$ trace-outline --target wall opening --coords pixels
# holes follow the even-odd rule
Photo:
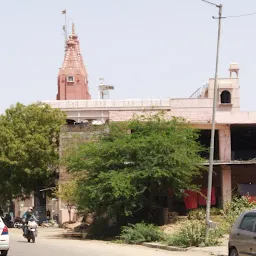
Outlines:
[[[202,152],[201,155],[204,158],[208,161],[209,157],[210,149],[211,131],[212,130],[200,130],[199,135],[198,142],[199,140],[200,144],[206,148],[205,152]],[[218,130],[215,130],[214,150],[214,160],[219,160],[219,134]]]
[[[66,119],[66,124],[69,125],[75,125],[76,121],[71,119]]]
[[[222,92],[221,95],[221,103],[224,104],[230,104],[231,102],[231,93],[228,91],[226,90]]]
[[[253,125],[232,125],[231,128],[231,156],[232,160],[244,160],[244,161],[256,158],[256,125],[251,124]]]
[[[74,76],[68,76],[67,79],[68,82],[74,82]]]

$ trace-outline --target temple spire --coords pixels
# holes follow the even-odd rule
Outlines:
[[[75,34],[75,25],[73,21],[72,26],[72,36],[76,35]]]
[[[71,34],[68,39],[66,43],[66,50],[64,59],[63,64],[59,71],[58,80],[58,91],[57,100],[88,100],[92,98],[89,92],[88,81],[88,77],[87,73],[80,50],[80,46],[79,42],[78,37],[75,33],[75,26],[73,22]]]

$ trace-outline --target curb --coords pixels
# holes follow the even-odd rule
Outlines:
[[[160,249],[170,251],[188,252],[199,252],[199,250],[194,250],[193,251],[193,247],[187,248],[182,248],[173,246],[169,246],[157,243],[144,243],[141,245],[150,248]],[[210,254],[208,255],[217,256],[228,256],[228,254],[220,252],[213,252],[205,250],[200,250],[202,252]]]
[[[177,251],[184,252],[189,250],[186,248],[181,248],[172,246],[162,245],[164,244],[152,243],[144,243],[141,245],[147,247],[151,248],[160,249],[170,251]]]

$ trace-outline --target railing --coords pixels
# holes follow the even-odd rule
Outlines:
[[[61,132],[97,132],[107,132],[108,130],[108,128],[106,126],[102,125],[97,125],[97,126],[89,124],[87,125],[80,124],[76,125],[65,125],[61,128]]]
[[[207,108],[210,106],[209,102],[212,99],[198,98],[186,98],[182,99],[155,99],[149,100],[145,99],[141,100],[65,100],[45,101],[42,102],[50,105],[54,108],[66,109],[70,109],[74,110],[78,109],[95,110],[99,109],[100,110],[123,109],[153,109],[151,110],[158,109],[163,109],[180,108],[178,109],[185,108]]]
[[[171,106],[171,100],[169,99],[150,99],[148,100],[145,99],[141,100],[63,100],[47,101],[43,101],[43,103],[46,103],[50,105],[54,108],[68,109],[69,108],[75,109],[84,108],[93,108],[91,109],[100,108],[130,108],[128,107],[135,108],[141,108],[146,107],[144,108],[152,107],[152,108],[156,107],[160,108],[162,107],[167,108]]]
[[[201,87],[197,89],[189,98],[198,98],[201,94],[202,88]]]

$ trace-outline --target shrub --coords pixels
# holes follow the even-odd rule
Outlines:
[[[204,220],[206,217],[206,213],[205,209],[195,209],[197,210],[193,210],[189,212],[188,217],[189,220]]]
[[[110,221],[108,217],[98,216],[100,217],[95,217],[95,218],[92,224],[89,226],[88,231],[87,238],[92,239],[107,239],[111,238],[116,237],[117,234],[120,234],[120,227],[117,225],[110,225]]]
[[[218,216],[222,214],[222,210],[218,208],[212,207],[214,208],[211,208],[210,212],[212,216]]]
[[[221,222],[221,226],[223,233],[229,233],[232,227],[232,226],[241,213],[245,211],[253,209],[256,207],[256,203],[254,202],[250,202],[246,197],[243,197],[239,198],[233,198],[233,200],[229,203],[227,203],[222,213],[223,213],[223,221]]]
[[[206,209],[204,208],[198,208],[200,209],[193,210],[189,212],[188,217],[189,220],[205,220],[206,218]],[[220,209],[216,208],[211,208],[210,212],[211,214],[211,216],[216,216],[221,214],[222,213]]]
[[[164,236],[163,232],[157,227],[151,224],[146,224],[142,222],[143,223],[138,223],[134,225],[131,224],[127,226],[122,227],[120,238],[120,240],[126,243],[131,244],[140,244],[144,242],[154,242],[162,240]]]
[[[213,229],[210,230],[208,242],[209,243],[205,244],[206,228],[205,222],[200,221],[196,220],[192,220],[194,221],[189,221],[181,227],[181,229],[176,233],[167,237],[166,238],[166,242],[167,244],[172,246],[187,247],[196,246],[194,247],[205,246],[214,246],[219,244],[219,240],[221,236],[221,232],[218,228],[213,230]]]

